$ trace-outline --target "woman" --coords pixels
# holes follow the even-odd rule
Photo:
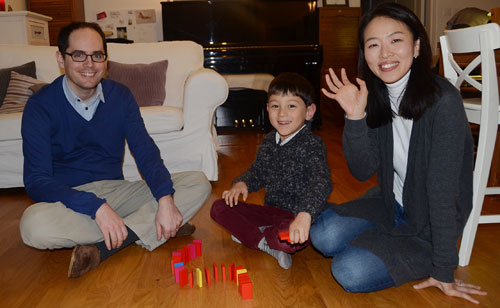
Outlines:
[[[333,256],[331,270],[335,279],[349,292],[369,292],[400,285],[406,282],[426,278],[424,282],[414,285],[418,289],[433,286],[440,288],[447,295],[462,297],[472,302],[478,302],[468,294],[487,294],[478,287],[454,279],[454,270],[458,263],[457,243],[472,207],[472,178],[473,150],[471,135],[460,95],[450,83],[431,72],[431,49],[425,30],[416,16],[406,7],[393,3],[383,3],[362,18],[359,29],[359,66],[360,78],[355,79],[360,88],[348,80],[345,70],[341,69],[341,81],[331,69],[326,79],[329,90],[321,89],[326,96],[337,101],[344,110],[346,115],[343,137],[343,149],[351,173],[359,180],[365,180],[377,173],[380,186],[372,189],[360,198],[341,205],[332,204],[318,219],[311,229],[311,239],[314,246],[326,256]]]

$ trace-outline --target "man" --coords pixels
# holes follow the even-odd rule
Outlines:
[[[22,127],[24,162],[24,183],[28,194],[36,203],[25,210],[20,223],[21,234],[25,244],[40,249],[51,249],[74,247],[68,273],[68,277],[77,277],[91,270],[112,254],[134,242],[151,251],[172,237],[191,234],[195,227],[186,223],[199,209],[211,191],[210,183],[202,172],[186,172],[170,175],[161,158],[159,150],[147,133],[136,102],[128,88],[105,78],[107,50],[104,34],[96,23],[71,23],[60,31],[58,42],[57,62],[66,73],[49,85],[45,86],[29,99],[23,115]],[[145,181],[129,182],[123,180],[122,164],[126,140]]]

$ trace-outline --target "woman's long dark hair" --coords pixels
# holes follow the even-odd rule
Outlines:
[[[362,17],[358,31],[359,51],[358,69],[360,78],[366,81],[369,92],[366,113],[367,111],[367,122],[370,128],[379,127],[392,121],[394,115],[391,109],[387,88],[382,80],[375,76],[368,66],[364,54],[364,33],[368,24],[376,17],[385,17],[402,22],[406,25],[412,34],[414,42],[419,39],[420,43],[419,56],[413,61],[407,86],[400,105],[399,114],[406,119],[418,120],[423,115],[427,108],[433,105],[435,97],[439,89],[435,82],[431,68],[432,58],[432,54],[428,37],[424,27],[415,14],[409,9],[402,5],[395,3],[382,3]]]

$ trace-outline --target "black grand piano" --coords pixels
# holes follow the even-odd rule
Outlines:
[[[310,80],[316,89],[316,102],[318,109],[312,126],[318,128],[321,123],[319,108],[319,96],[322,52],[318,42],[318,34],[319,15],[316,1],[306,0],[213,0],[211,1],[184,1],[162,2],[163,40],[191,40],[203,45],[205,56],[205,67],[214,69],[221,74],[243,74],[268,73],[275,76],[284,71],[298,72]],[[255,123],[258,127],[266,129],[265,109],[266,94],[261,91],[246,90],[244,91],[230,91],[228,99],[218,110],[217,117],[224,117],[216,123],[218,127],[232,126],[238,118],[256,119]]]

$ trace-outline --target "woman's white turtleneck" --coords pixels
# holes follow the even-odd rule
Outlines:
[[[399,107],[408,82],[411,70],[397,82],[390,84],[386,84],[388,91],[392,111],[396,114],[392,121],[393,137],[393,158],[394,178],[393,193],[394,191],[396,201],[402,206],[404,206],[402,198],[404,182],[405,181],[407,166],[409,146],[412,128],[413,120],[405,119],[399,115]]]

